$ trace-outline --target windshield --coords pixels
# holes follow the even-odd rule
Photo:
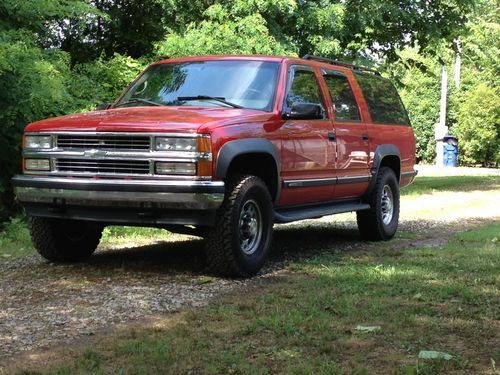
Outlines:
[[[279,64],[275,62],[226,60],[228,61],[202,61],[162,64],[150,66],[126,92],[115,107],[158,105],[175,106],[220,106],[230,108],[236,108],[240,107],[267,111],[271,111],[278,77]]]

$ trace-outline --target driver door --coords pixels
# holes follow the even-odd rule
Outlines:
[[[334,172],[335,164],[335,152],[334,145],[329,137],[333,131],[332,123],[325,110],[325,102],[318,81],[317,73],[312,67],[299,65],[291,65],[288,71],[288,81],[287,90],[283,107],[283,113],[287,113],[294,103],[312,103],[321,106],[322,116],[317,119],[288,119],[282,127],[281,174],[284,182],[279,205],[296,205],[319,202],[333,199],[335,184]]]

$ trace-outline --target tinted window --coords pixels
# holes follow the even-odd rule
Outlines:
[[[365,99],[368,105],[371,115],[373,121],[377,123],[398,124],[405,124],[409,125],[409,120],[400,98],[396,90],[389,80],[383,78],[372,74],[361,73],[357,73],[356,77],[361,88]]]
[[[228,60],[226,61],[199,61],[153,65],[130,87],[118,104],[123,103],[135,98],[144,99],[164,105],[225,106],[219,102],[207,100],[179,100],[180,97],[210,96],[220,98],[247,108],[271,110],[276,88],[279,67],[279,63],[259,61],[242,61]],[[137,105],[144,105],[144,102],[125,104],[126,106]]]
[[[288,92],[286,101],[287,107],[291,107],[293,103],[299,102],[300,103],[312,103],[320,105],[324,110],[324,106],[322,101],[321,92],[316,79],[314,72],[307,70],[295,70],[290,88]]]
[[[360,121],[360,116],[356,101],[352,90],[347,79],[343,74],[335,72],[329,72],[324,76],[334,107],[335,117],[337,121]]]

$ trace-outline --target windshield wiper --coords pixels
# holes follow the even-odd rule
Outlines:
[[[115,108],[118,107],[129,104],[138,103],[144,103],[149,104],[155,106],[165,106],[165,105],[160,103],[145,99],[141,98],[132,98],[126,102],[120,103],[114,106]]]
[[[234,103],[226,101],[225,98],[221,97],[216,97],[204,95],[200,95],[196,96],[181,96],[177,98],[178,101],[182,101],[201,100],[211,100],[222,103],[231,107],[240,109],[245,107],[243,107]]]

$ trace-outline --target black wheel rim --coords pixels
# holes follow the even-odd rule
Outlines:
[[[259,206],[255,200],[247,200],[242,206],[239,219],[239,242],[241,251],[247,255],[253,255],[258,249],[261,241],[263,230],[263,224],[261,211]]]

